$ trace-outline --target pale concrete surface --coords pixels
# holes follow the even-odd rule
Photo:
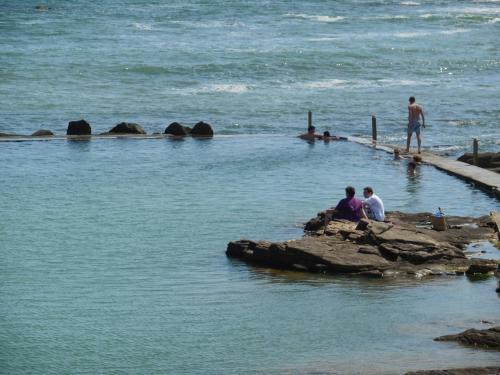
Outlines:
[[[440,156],[428,151],[423,151],[420,155],[422,158],[424,163],[432,165],[439,169],[474,183],[486,190],[496,197],[498,199],[500,199],[500,174],[456,160]],[[404,147],[389,144],[375,143],[369,139],[354,137],[348,137],[348,140],[380,150],[392,153],[395,148],[399,148],[400,150],[404,150]],[[406,154],[402,154],[403,157],[408,156],[417,155],[416,151],[415,153]]]

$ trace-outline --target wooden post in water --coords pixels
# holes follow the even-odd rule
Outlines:
[[[308,127],[309,129],[312,125],[312,112],[310,111],[308,111]]]
[[[479,158],[478,154],[479,146],[478,141],[475,137],[473,140],[473,165],[477,166],[479,163]]]
[[[374,115],[372,115],[372,141],[376,142],[377,140],[377,129],[376,116]]]

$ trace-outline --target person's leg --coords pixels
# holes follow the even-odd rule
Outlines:
[[[412,135],[412,132],[409,130],[407,134],[406,153],[407,152],[409,152],[411,139]]]
[[[418,152],[420,155],[421,151],[421,137],[419,129],[416,133],[416,135],[418,146]]]
[[[328,209],[325,213],[324,224],[325,230],[328,224],[332,219],[333,211],[335,210]]]

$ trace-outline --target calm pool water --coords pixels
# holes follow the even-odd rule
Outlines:
[[[370,184],[391,210],[433,212],[439,206],[452,215],[481,215],[500,208],[500,203],[464,182],[424,165],[415,177],[408,177],[404,163],[393,163],[390,155],[347,142],[319,143],[312,145],[288,136],[220,136],[210,140],[112,140],[0,143],[1,176],[0,225],[0,373],[9,374],[218,374],[401,373],[407,370],[453,366],[499,364],[497,353],[459,347],[450,343],[434,343],[431,338],[471,327],[488,327],[481,320],[500,322],[500,301],[495,292],[496,278],[474,282],[462,276],[422,281],[368,280],[346,277],[328,277],[255,268],[225,258],[226,242],[244,237],[255,239],[282,240],[301,236],[300,224],[340,199],[347,183],[359,189]]]

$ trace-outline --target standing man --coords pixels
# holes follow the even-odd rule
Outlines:
[[[363,194],[365,198],[363,204],[366,215],[369,219],[379,221],[384,221],[385,217],[385,213],[384,206],[382,200],[378,196],[374,194],[373,189],[368,186],[363,189]]]
[[[425,127],[425,120],[423,111],[421,106],[416,103],[415,97],[411,96],[409,99],[408,114],[408,121],[407,144],[406,151],[409,152],[411,138],[414,131],[416,134],[418,146],[418,153],[422,152],[421,151],[421,147],[420,126]],[[420,123],[420,116],[422,120],[422,123]]]

